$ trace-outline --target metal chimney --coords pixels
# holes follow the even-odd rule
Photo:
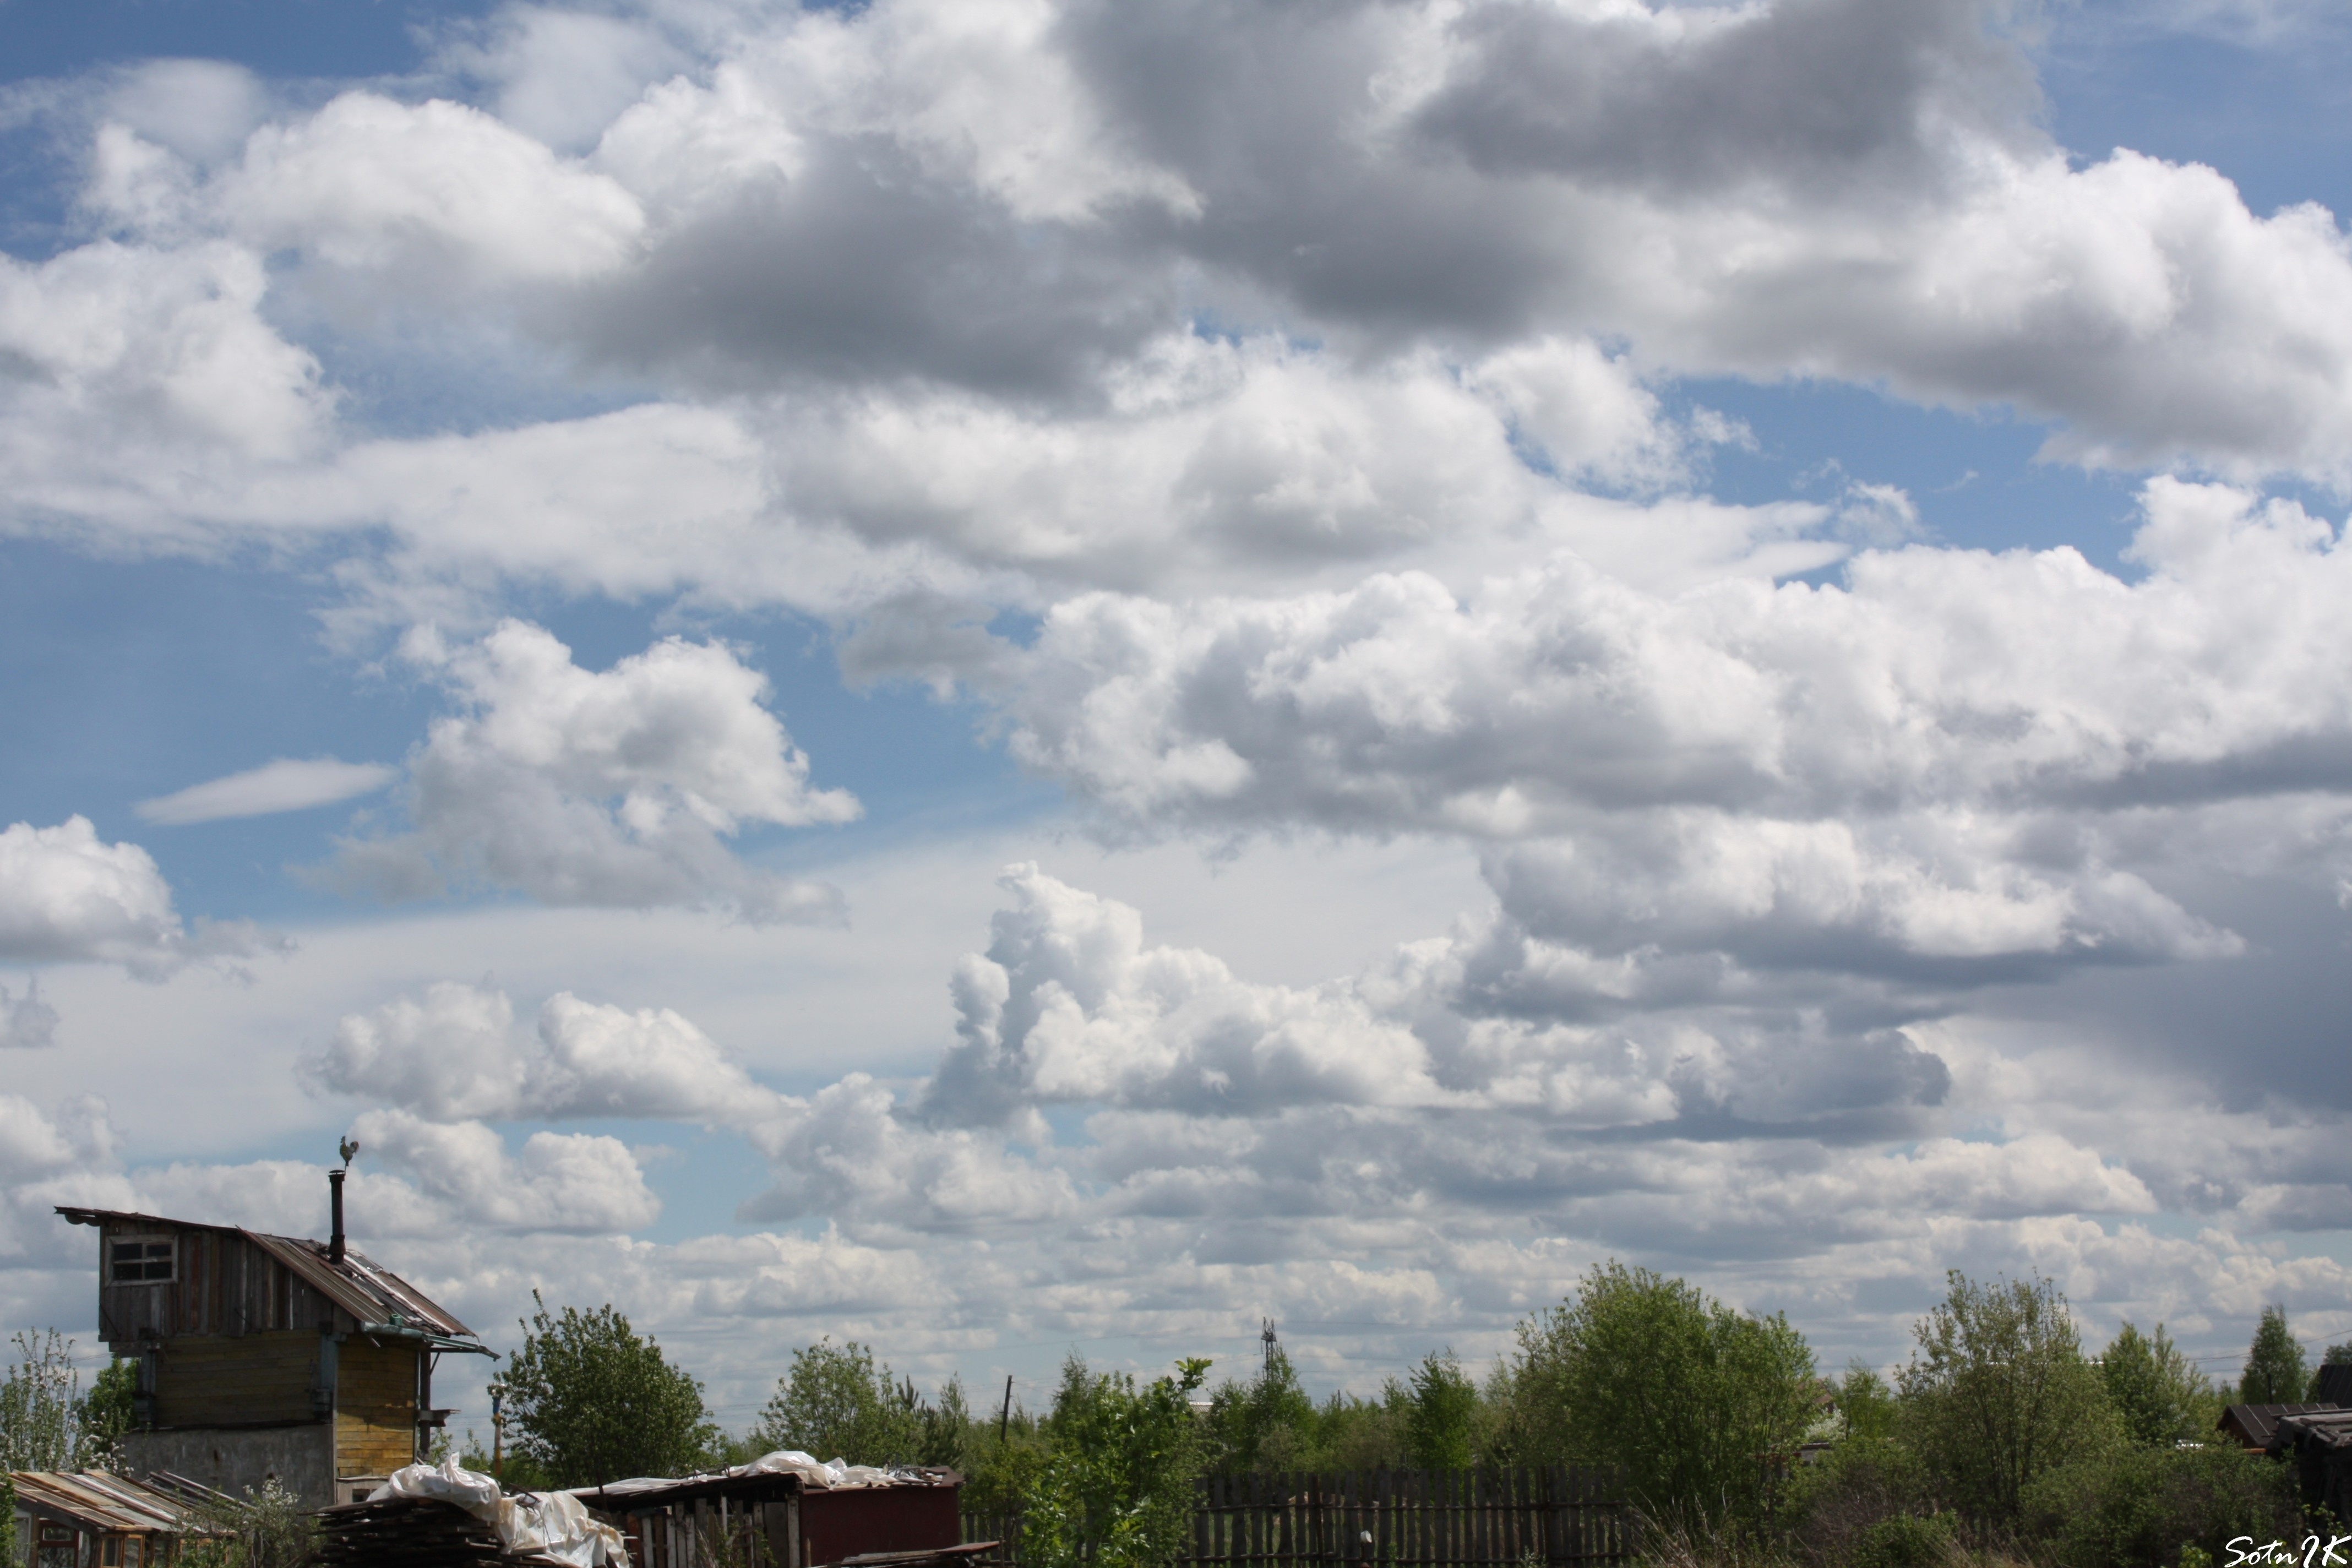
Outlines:
[[[331,1196],[331,1234],[328,1254],[329,1261],[340,1263],[345,1258],[346,1249],[343,1192],[346,1170],[339,1168],[330,1171]]]

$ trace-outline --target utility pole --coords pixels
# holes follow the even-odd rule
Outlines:
[[[1261,1342],[1262,1345],[1262,1374],[1270,1373],[1272,1361],[1276,1352],[1277,1342],[1275,1322],[1271,1318],[1262,1318]]]
[[[1000,1446],[1005,1441],[1009,1426],[1009,1417],[1014,1378],[1008,1373],[1000,1422]]]
[[[492,1407],[491,1422],[493,1426],[493,1479],[502,1483],[502,1440],[505,1420],[502,1411],[503,1388],[494,1382],[488,1387]]]

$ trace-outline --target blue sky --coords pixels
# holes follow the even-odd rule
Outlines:
[[[2005,9],[1965,0],[1269,7],[637,0],[577,5],[2,3],[0,31],[0,670],[14,721],[0,756],[1,1290],[10,1320],[88,1330],[89,1259],[47,1210],[71,1200],[311,1230],[324,1152],[355,1132],[363,1239],[487,1326],[529,1298],[613,1300],[680,1347],[739,1422],[793,1343],[854,1334],[923,1378],[1045,1378],[1069,1345],[1125,1365],[1249,1344],[1270,1314],[1320,1385],[1368,1386],[1439,1342],[1485,1357],[1596,1260],[1636,1258],[1802,1323],[1829,1359],[1894,1360],[1948,1267],[2055,1278],[2097,1336],[2129,1317],[2225,1359],[2274,1299],[2314,1342],[2352,1334],[2352,1185],[2339,1079],[2352,864],[2352,569],[2337,548],[2352,472],[2352,156],[2342,131],[2352,30],[2327,7],[2248,0]]]

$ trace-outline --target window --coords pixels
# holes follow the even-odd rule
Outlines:
[[[121,1568],[123,1538],[117,1535],[109,1535],[102,1538],[101,1546],[101,1568]]]
[[[142,1542],[139,1537],[125,1538],[123,1545],[123,1553],[121,1568],[141,1568],[142,1557]]]
[[[116,1238],[109,1243],[108,1258],[110,1281],[117,1284],[166,1282],[174,1279],[175,1245],[170,1237],[131,1237]]]

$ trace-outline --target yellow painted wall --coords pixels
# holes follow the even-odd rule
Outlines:
[[[340,1345],[336,1424],[336,1472],[338,1476],[384,1475],[414,1462],[416,1443],[418,1352],[414,1345],[393,1341],[380,1345],[355,1334]]]

